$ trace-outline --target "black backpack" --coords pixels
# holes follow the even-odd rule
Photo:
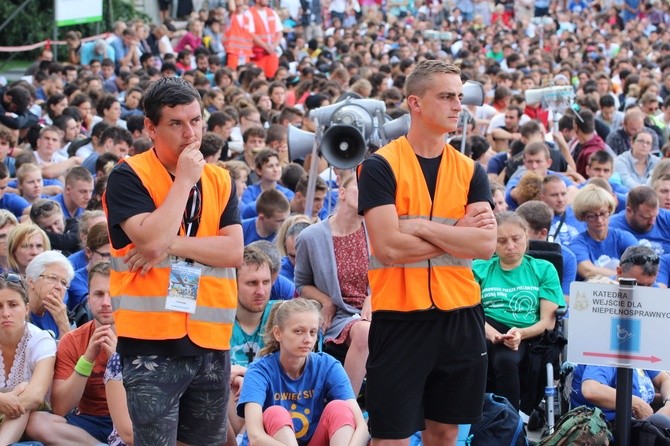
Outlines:
[[[631,420],[631,437],[630,446],[670,446],[670,429],[661,427],[647,419],[645,420]]]
[[[505,397],[499,396],[488,392],[485,396],[483,410],[483,418],[481,422],[472,425],[470,430],[471,440],[471,446],[488,446],[492,445],[501,446],[527,446],[526,433],[523,422],[518,412]]]

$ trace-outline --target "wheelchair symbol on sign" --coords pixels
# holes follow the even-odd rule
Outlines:
[[[635,319],[613,318],[611,322],[610,350],[628,352],[639,352],[641,343],[641,320]]]

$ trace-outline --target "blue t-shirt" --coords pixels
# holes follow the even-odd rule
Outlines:
[[[568,248],[562,245],[561,246],[562,255],[563,261],[563,276],[561,279],[561,287],[564,295],[570,295],[570,287],[571,283],[577,279],[577,262],[575,254]]]
[[[507,152],[501,152],[490,158],[487,167],[487,173],[497,174],[498,175],[505,169],[509,156]]]
[[[266,237],[261,237],[258,233],[256,229],[256,224],[258,217],[255,217],[243,220],[242,221],[243,236],[244,242],[244,247],[258,240],[264,240],[272,242],[277,234],[273,233]]]
[[[86,209],[83,208],[77,208],[75,215],[71,215],[66,206],[64,202],[64,197],[62,193],[50,198],[55,201],[58,202],[64,215],[66,219],[71,218],[79,219]]]
[[[17,219],[21,218],[25,209],[31,206],[29,202],[20,196],[6,191],[0,200],[0,209],[5,209],[9,211],[17,217]]]
[[[264,410],[277,404],[285,408],[291,413],[298,442],[301,446],[308,443],[315,431],[323,411],[327,403],[334,400],[349,400],[355,397],[349,380],[340,362],[326,353],[309,353],[302,375],[296,379],[292,379],[283,371],[279,361],[279,351],[252,363],[246,372],[237,408],[238,415],[243,416],[245,403],[253,402],[259,404]]]
[[[626,249],[630,246],[636,246],[638,242],[633,235],[627,232],[610,228],[606,237],[603,241],[596,241],[585,231],[581,233],[572,242],[569,247],[575,254],[578,266],[582,261],[591,261],[595,266],[606,267],[612,269],[618,264],[618,260]]]
[[[72,254],[67,258],[73,267],[75,271],[85,267],[88,265],[88,260],[86,257],[84,248]]]
[[[582,383],[586,380],[593,380],[616,389],[616,367],[582,365],[578,365],[573,372],[571,395],[571,407],[576,407],[581,405],[585,405],[589,407],[595,406],[585,399],[581,390]],[[652,402],[655,396],[655,392],[652,380],[658,375],[659,371],[655,371],[639,369],[634,369],[633,373],[632,394],[639,397],[648,403]],[[608,421],[613,421],[615,417],[616,411],[601,408]]]
[[[657,278],[657,283],[663,284],[670,287],[670,253],[668,254],[664,254],[660,259],[660,263]]]
[[[86,267],[75,270],[74,277],[70,284],[68,291],[68,297],[67,304],[68,310],[73,310],[77,305],[83,301],[88,294],[89,291],[88,286],[88,271]]]
[[[632,234],[638,240],[640,245],[651,247],[659,256],[670,252],[670,211],[661,208],[654,224],[650,231],[644,233],[636,231],[631,227],[626,219],[625,211],[619,213],[614,215],[610,218],[610,228],[614,228],[626,231]]]
[[[519,206],[517,202],[511,197],[511,191],[518,185],[520,181],[523,176],[527,171],[524,167],[520,167],[510,179],[506,186],[506,191],[505,198],[510,210],[515,210]],[[558,175],[564,182],[567,188],[573,185],[573,182],[569,178],[562,174],[558,172],[547,170],[547,176],[552,175]]]
[[[280,275],[285,277],[294,282],[294,273],[295,267],[289,260],[288,256],[284,256],[281,260]]]
[[[44,316],[40,316],[30,311],[30,318],[29,322],[41,329],[47,332],[55,339],[59,339],[59,329],[52,316],[48,311],[45,311]]]
[[[572,242],[581,232],[586,231],[587,227],[585,223],[578,220],[575,216],[572,206],[567,206],[565,213],[565,217],[562,224],[560,224],[562,217],[559,215],[555,215],[552,219],[552,224],[548,233],[552,238],[551,240],[564,246],[569,246]]]
[[[252,202],[256,201],[262,192],[261,187],[259,182],[248,187],[244,192],[240,200],[240,204],[245,206]],[[287,188],[277,183],[276,189],[284,194],[289,201],[294,197],[294,192]]]
[[[295,294],[295,286],[293,281],[280,274],[277,277],[277,278],[273,284],[271,291],[271,300],[289,300],[293,298]]]

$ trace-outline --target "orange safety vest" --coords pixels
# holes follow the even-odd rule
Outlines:
[[[229,54],[242,55],[250,57],[252,55],[253,39],[251,34],[248,30],[250,22],[249,17],[244,14],[241,14],[244,25],[240,25],[239,20],[234,15],[230,20],[230,25],[226,31],[224,37],[224,45],[227,53]]]
[[[471,260],[456,257],[448,253],[426,260],[409,264],[385,266],[375,257],[373,248],[369,264],[369,276],[373,311],[389,311],[408,312],[435,308],[448,311],[477,305],[480,301],[480,289],[470,268]],[[422,170],[415,153],[406,137],[401,137],[375,152],[388,162],[394,174],[396,183],[396,208],[399,219],[420,218],[451,225],[465,215],[468,193],[474,170],[474,162],[446,144],[444,149],[439,170],[435,193],[436,200],[432,201]]]
[[[119,337],[147,340],[174,340],[182,338],[186,335],[197,345],[207,349],[224,350],[231,348],[229,344],[236,311],[237,291],[235,269],[208,266],[194,262],[193,266],[200,267],[201,273],[198,290],[196,311],[192,314],[165,309],[170,273],[170,257],[164,260],[154,267],[143,277],[137,272],[130,272],[122,258],[136,245],[131,243],[121,249],[111,248],[110,292],[112,300],[116,330]],[[220,218],[228,202],[231,191],[231,178],[224,170],[211,165],[206,165],[201,175],[202,193],[202,212],[196,236],[213,236],[218,234]],[[173,183],[168,172],[158,159],[153,149],[124,160],[138,176],[149,193],[157,208],[163,203]],[[182,227],[180,235],[185,235]]]
[[[259,11],[260,7],[253,6],[248,9],[252,15],[254,21],[255,33],[265,43],[273,45],[275,37],[278,31],[275,14],[273,10],[269,7],[263,8],[266,10],[267,26],[260,16]]]

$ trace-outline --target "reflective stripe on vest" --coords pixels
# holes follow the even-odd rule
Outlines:
[[[261,40],[268,44],[272,45],[274,37],[277,33],[276,19],[273,10],[270,8],[263,8],[266,10],[267,26],[262,19],[256,6],[248,8],[254,19],[255,33]]]
[[[201,277],[211,277],[219,279],[229,279],[236,280],[236,272],[234,268],[224,268],[208,266],[197,262],[193,262],[192,266],[200,268],[201,273]],[[122,259],[113,257],[110,260],[110,268],[118,272],[129,272],[129,267]],[[163,260],[156,265],[155,268],[169,268],[171,265],[171,259],[175,259],[172,256]]]
[[[174,313],[170,310],[165,309],[167,298],[164,296],[145,296],[137,297],[136,296],[115,296],[112,300],[112,304],[115,311],[120,309],[139,312],[162,313],[160,312]],[[189,319],[196,321],[224,324],[232,324],[235,319],[236,310],[232,309],[226,309],[211,307],[197,306],[195,313],[189,315]]]
[[[232,17],[230,26],[225,35],[224,45],[227,53],[232,54],[249,56],[252,54],[253,40],[251,34],[247,29],[246,25],[250,22],[248,17],[242,14],[242,18],[245,23],[245,26],[240,26],[239,22],[236,17]]]
[[[198,286],[197,302],[195,314],[164,310],[169,284],[171,264],[170,258],[163,259],[143,276],[138,272],[131,272],[123,259],[135,246],[131,243],[123,247],[111,249],[110,291],[114,308],[115,323],[118,337],[148,340],[167,340],[180,339],[187,335],[191,341],[204,348],[219,350],[228,350],[237,303],[237,288],[234,269],[209,266],[194,262],[194,266],[200,266],[201,275]],[[229,174],[214,166],[206,165],[201,175],[202,195],[202,212],[196,236],[216,236],[219,232],[220,219],[229,199],[232,186]],[[138,176],[157,207],[163,203],[172,185],[172,179],[152,149],[143,153],[124,160]],[[185,236],[182,228],[179,235]]]
[[[480,291],[470,268],[471,259],[459,258],[447,253],[422,261],[405,264],[384,266],[376,257],[372,247],[369,265],[369,274],[373,311],[390,311],[409,312],[434,308],[449,310],[474,306],[480,302]],[[404,136],[379,149],[373,156],[380,156],[388,163],[394,175],[396,184],[396,209],[399,219],[420,218],[443,224],[453,225],[465,214],[468,192],[474,169],[474,163],[447,144],[443,151],[435,193],[436,201],[431,200],[424,176],[415,153]]]

